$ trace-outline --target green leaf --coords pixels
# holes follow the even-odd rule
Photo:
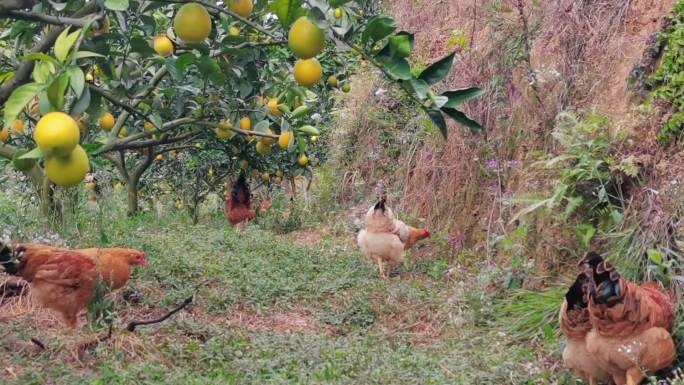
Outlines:
[[[184,73],[188,66],[195,63],[196,62],[196,58],[194,54],[190,53],[185,53],[181,55],[180,55],[175,62],[175,66],[177,70],[181,73]]]
[[[95,151],[104,146],[104,144],[102,143],[91,143],[87,144],[83,144],[81,145],[86,152],[87,153],[89,154]]]
[[[284,27],[288,27],[298,18],[306,14],[306,10],[301,7],[302,1],[300,0],[276,0],[268,6],[269,10],[276,14],[280,23]]]
[[[268,133],[268,130],[270,123],[268,120],[261,120],[263,121],[259,121],[253,128],[252,131],[259,133]]]
[[[32,150],[24,154],[17,159],[38,159],[43,157],[43,154],[39,147],[37,147]]]
[[[647,254],[652,262],[658,265],[661,265],[663,261],[662,257],[662,253],[657,250],[653,249],[647,249]]]
[[[4,120],[5,128],[11,124],[30,101],[40,92],[44,89],[44,85],[37,83],[27,83],[15,89],[5,103],[4,108]]]
[[[347,3],[351,1],[352,0],[329,0],[329,4],[333,7],[338,7]]]
[[[406,33],[401,33],[403,34],[398,34],[389,38],[390,55],[397,57],[409,57],[412,49],[411,35]]]
[[[207,76],[221,72],[220,71],[220,67],[215,59],[207,56],[201,56],[197,65],[199,70],[202,75]]]
[[[105,0],[104,5],[106,8],[115,11],[124,11],[128,9],[129,7],[129,1],[127,0]]]
[[[54,110],[62,110],[64,106],[65,98],[65,93],[69,84],[69,76],[67,73],[63,73],[51,83],[47,90],[47,96],[50,103]]]
[[[40,83],[46,83],[50,77],[51,74],[55,72],[55,67],[51,62],[43,61],[38,61],[35,65],[33,71],[32,76],[35,82]]]
[[[76,59],[80,59],[92,57],[105,57],[105,56],[94,52],[86,51],[77,51],[74,57]]]
[[[75,116],[79,115],[84,112],[89,108],[91,99],[91,94],[88,88],[85,88],[79,99],[73,104],[71,108],[70,115]]]
[[[480,132],[483,128],[479,123],[469,118],[462,112],[453,108],[443,107],[442,110],[443,112],[457,122],[469,128],[474,132]]]
[[[404,80],[408,80],[412,78],[410,67],[406,59],[402,58],[395,58],[382,56],[377,59],[380,64],[393,76],[397,79]]]
[[[452,108],[456,108],[466,101],[468,100],[484,94],[484,90],[476,87],[447,91],[441,94],[450,100],[445,104],[445,107]]]
[[[30,60],[43,61],[50,62],[54,64],[58,64],[59,63],[56,59],[49,55],[42,53],[32,53],[23,56],[18,60],[25,61],[32,61]]]
[[[444,96],[435,96],[434,99],[435,106],[436,108],[440,108],[444,106],[448,101],[448,98]]]
[[[58,37],[55,42],[54,46],[54,50],[55,56],[60,62],[64,62],[66,59],[70,50],[78,38],[81,32],[81,30],[74,31],[73,33],[69,33],[70,27],[67,27]]]
[[[320,133],[318,129],[317,128],[310,125],[305,125],[295,129],[296,131],[308,134],[309,135],[320,135]]]
[[[428,84],[424,81],[419,79],[411,78],[409,81],[409,83],[414,91],[415,91],[419,99],[424,100],[427,96],[427,94],[429,90]]]
[[[439,110],[431,109],[427,111],[428,114],[431,119],[440,130],[440,131],[445,139],[447,138],[447,126],[444,118],[442,114]]]
[[[82,70],[77,66],[70,66],[65,70],[69,77],[71,86],[78,99],[82,95],[85,85],[85,76]]]
[[[388,36],[393,33],[396,29],[397,24],[396,20],[388,17],[380,16],[374,16],[368,23],[362,35],[362,42],[367,43],[370,41],[378,41]]]
[[[150,45],[149,41],[139,37],[135,37],[130,40],[131,47],[131,51],[139,53],[146,56],[154,55],[156,53]]]
[[[426,81],[429,84],[434,84],[444,79],[448,75],[451,70],[455,54],[453,53],[434,63],[420,73],[419,79]]]

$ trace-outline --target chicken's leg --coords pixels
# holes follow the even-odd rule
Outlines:
[[[378,264],[380,277],[383,279],[387,279],[386,275],[385,277],[383,262],[381,257],[377,256],[373,256],[377,263]]]
[[[629,369],[628,369],[626,373],[626,380],[627,380],[626,384],[629,385],[639,385],[644,378],[644,375],[641,370],[637,367],[633,367]]]

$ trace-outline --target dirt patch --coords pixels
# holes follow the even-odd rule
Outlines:
[[[320,242],[321,238],[320,234],[313,232],[309,230],[298,230],[293,232],[288,235],[294,245],[301,246],[312,246]]]
[[[320,332],[323,328],[319,326],[311,316],[302,310],[296,310],[266,314],[260,314],[250,311],[241,310],[232,312],[232,316],[228,321],[228,325],[243,327],[252,330],[265,331],[271,331],[279,333]]]
[[[419,316],[417,319],[409,319],[410,313],[406,313],[393,316],[380,322],[387,331],[380,333],[381,336],[389,337],[401,335],[408,335],[414,343],[423,344],[428,344],[441,337],[444,327],[444,322],[438,320],[427,314]]]

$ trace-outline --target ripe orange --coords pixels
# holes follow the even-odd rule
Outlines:
[[[240,128],[245,131],[250,131],[251,129],[251,121],[249,117],[246,116],[240,119]]]
[[[185,42],[190,43],[199,43],[203,41],[210,35],[212,28],[211,19],[209,14],[205,7],[197,3],[185,3],[179,10],[174,19],[173,25],[176,35]]]
[[[0,129],[0,142],[6,142],[10,135],[9,130],[7,129]]]
[[[278,102],[277,98],[270,98],[267,104],[268,108],[268,109],[270,113],[277,117],[281,117],[282,113],[278,107]]]
[[[114,117],[110,112],[106,112],[100,117],[99,124],[102,130],[108,131],[111,130],[114,126],[116,122],[115,118]]]
[[[291,131],[287,131],[283,132],[279,135],[278,144],[280,148],[285,150],[289,148],[293,141],[293,139],[292,141],[293,136]]]
[[[248,18],[251,14],[253,10],[253,4],[252,0],[230,0],[230,10],[244,18]]]
[[[82,181],[90,170],[88,155],[82,147],[77,145],[69,155],[65,156],[51,156],[46,159],[45,164],[45,170],[48,178],[57,185],[65,187],[74,186]]]
[[[154,38],[153,43],[153,49],[160,55],[166,57],[171,55],[174,51],[174,47],[172,41],[165,35],[161,35]]]
[[[317,59],[314,58],[310,59],[301,59],[296,62],[294,68],[294,75],[295,79],[300,85],[308,87],[314,85],[319,82],[322,76],[322,69],[321,65]]]
[[[317,55],[323,50],[325,42],[325,37],[323,32],[318,26],[305,16],[302,16],[293,23],[289,31],[288,38],[288,45],[296,57],[303,59],[311,58]]]
[[[78,126],[74,119],[69,115],[62,112],[50,112],[42,117],[35,126],[34,135],[34,140],[43,153],[47,156],[57,155],[66,156],[72,153],[79,142],[80,136],[80,131]]]

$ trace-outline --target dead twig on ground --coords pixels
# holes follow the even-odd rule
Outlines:
[[[139,320],[141,321],[135,320],[130,322],[127,327],[127,331],[135,331],[137,326],[141,326],[159,323],[161,323],[193,302],[194,298],[194,294],[189,297],[180,305],[163,316],[159,318],[150,320]]]

